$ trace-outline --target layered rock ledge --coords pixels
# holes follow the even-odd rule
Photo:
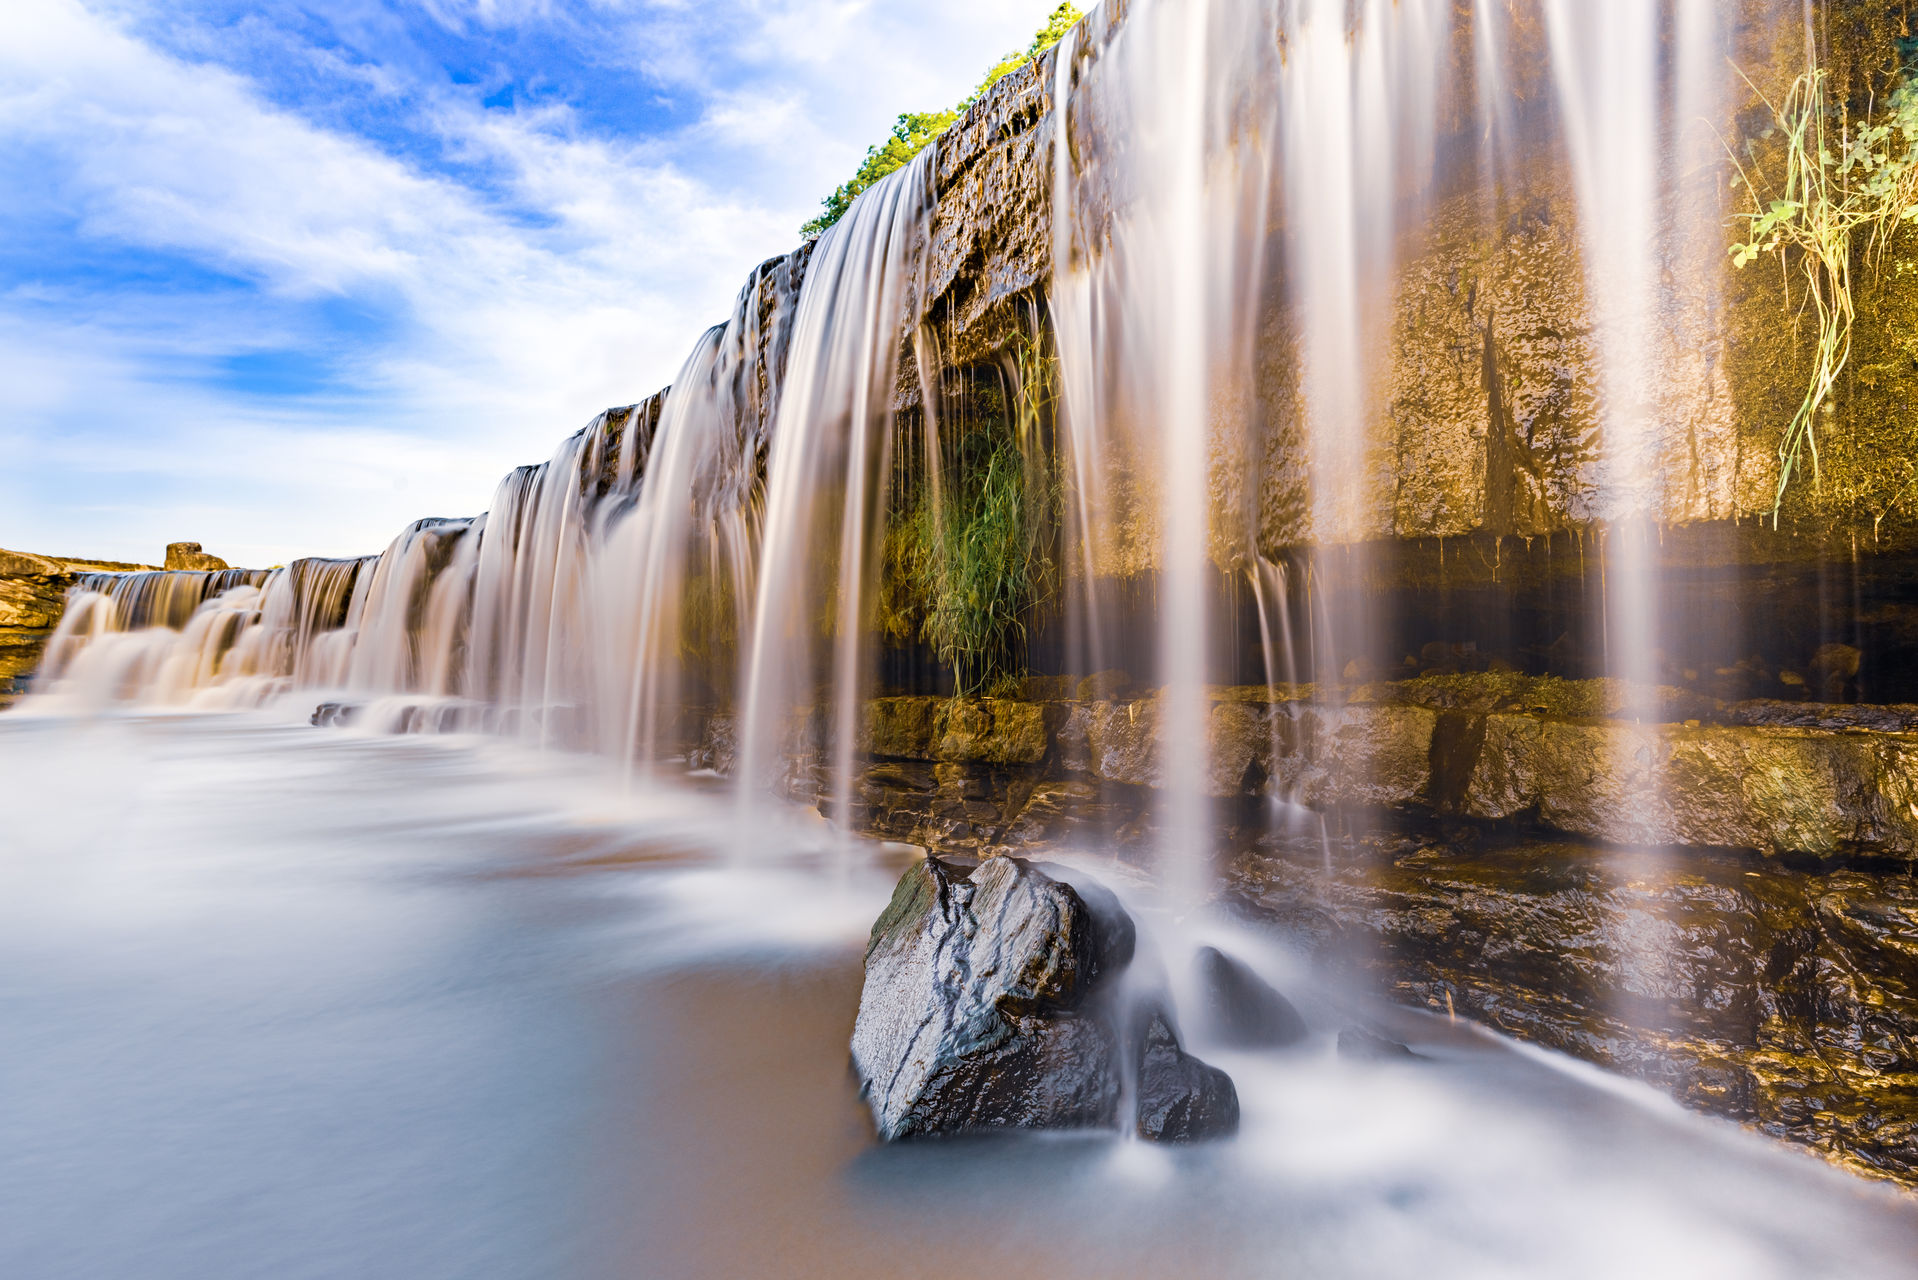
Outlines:
[[[1218,688],[1209,691],[1209,795],[1228,812],[1236,803],[1276,799],[1326,813],[1383,810],[1540,830],[1622,845],[1746,849],[1773,856],[1901,860],[1918,855],[1918,707],[1854,707],[1758,702],[1717,705],[1678,690],[1663,690],[1660,723],[1623,719],[1624,689],[1612,683],[1505,674],[1429,678],[1346,690]],[[1072,690],[1096,696],[1036,700],[893,697],[867,703],[859,746],[869,762],[857,786],[860,825],[928,847],[973,853],[1013,850],[1060,839],[1089,827],[1118,833],[1148,819],[1160,781],[1161,697],[1102,697],[1094,679]],[[819,793],[824,730],[816,720],[795,738],[790,770],[796,794]],[[725,769],[731,760],[731,718],[716,714],[705,722],[694,762]]]
[[[1918,1186],[1918,883],[1911,875],[1803,870],[1721,852],[1607,849],[1583,843],[1489,839],[1456,833],[1449,838],[1382,835],[1334,845],[1260,849],[1233,860],[1227,900],[1297,941],[1323,968],[1400,1002],[1477,1021],[1653,1084],[1688,1104],[1800,1143],[1855,1171]]]
[[[0,550],[0,709],[4,709],[25,692],[28,680],[38,665],[46,645],[64,613],[67,591],[85,573],[143,570],[151,566],[110,562],[66,559]]]

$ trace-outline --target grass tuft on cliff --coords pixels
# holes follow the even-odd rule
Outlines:
[[[1054,604],[1060,585],[1056,557],[1063,483],[1048,439],[1056,382],[1056,358],[1034,337],[1015,343],[996,372],[975,371],[952,401],[938,434],[924,446],[940,455],[910,458],[904,483],[896,485],[884,544],[878,616],[879,629],[896,641],[921,640],[953,675],[956,693],[968,697],[1013,684],[1025,673],[1029,624]]]
[[[1083,15],[1072,3],[1060,3],[1024,50],[1009,53],[992,68],[972,94],[952,110],[901,114],[886,141],[869,148],[866,158],[854,175],[823,201],[821,214],[803,225],[800,232],[806,240],[815,239],[844,216],[858,196],[886,176],[908,164],[928,143],[948,129],[962,113],[1001,80],[1054,46]]]

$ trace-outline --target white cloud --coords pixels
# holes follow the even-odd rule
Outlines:
[[[0,486],[0,545],[143,558],[169,538],[196,537],[226,555],[265,560],[378,547],[412,515],[476,513],[508,466],[543,456],[601,406],[631,401],[667,382],[700,329],[722,316],[750,265],[793,244],[794,229],[898,111],[947,104],[1044,15],[1035,0],[983,0],[961,17],[940,6],[797,0],[596,8],[586,16],[623,23],[626,59],[697,99],[692,125],[642,138],[592,135],[566,104],[491,111],[439,84],[402,82],[398,70],[315,49],[310,64],[413,107],[457,162],[492,174],[482,186],[274,103],[264,85],[217,64],[218,34],[195,34],[191,62],[138,37],[140,9],[111,18],[72,0],[17,0],[0,8],[0,174],[43,185],[71,219],[75,246],[158,251],[250,283],[208,295],[135,282],[20,288],[0,299],[0,441],[11,461]],[[397,317],[394,329],[341,356],[355,392],[261,399],[168,373],[200,361],[303,340],[284,308],[331,297],[363,301]],[[561,19],[547,4],[444,0],[431,13],[451,30]]]

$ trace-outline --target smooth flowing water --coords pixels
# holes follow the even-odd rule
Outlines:
[[[0,769],[10,781],[9,839],[0,853],[0,1126],[0,1274],[46,1280],[115,1276],[446,1277],[1032,1276],[1686,1277],[1904,1276],[1918,1246],[1918,1211],[1909,1200],[1572,1064],[1425,1016],[1374,1011],[1422,1060],[1355,1064],[1321,1041],[1292,1056],[1209,1050],[1238,1080],[1246,1123],[1237,1138],[1193,1150],[1158,1150],[1105,1135],[1010,1137],[877,1148],[846,1064],[863,940],[898,867],[882,848],[860,848],[850,873],[819,826],[761,820],[758,866],[743,870],[730,855],[731,801],[694,781],[623,796],[597,763],[474,738],[330,734],[254,716],[114,717],[81,722],[13,716],[0,721]],[[1168,963],[1193,942],[1115,869],[1105,871],[1135,899],[1151,957]],[[1235,938],[1240,951],[1308,993],[1276,939]]]
[[[1128,661],[1126,716],[1151,718],[1154,856],[1139,870],[1103,860],[1098,824],[1068,856],[1111,878],[1144,928],[1143,970],[1180,989],[1199,944],[1226,940],[1321,1016],[1312,1046],[1281,1057],[1192,1043],[1237,1081],[1245,1124],[1230,1141],[1166,1151],[1108,1135],[1006,1137],[877,1148],[846,1067],[864,939],[907,855],[852,835],[866,699],[882,689],[879,614],[897,475],[921,468],[935,557],[949,554],[948,467],[967,428],[924,294],[940,251],[940,144],[873,188],[819,241],[760,266],[666,391],[595,418],[544,463],[508,473],[482,516],[419,520],[377,555],[222,573],[90,575],[77,585],[25,709],[0,719],[0,771],[15,798],[1,855],[0,1274],[28,1276],[1416,1276],[1420,1277],[1909,1275],[1918,1229],[1913,1204],[1570,1062],[1325,985],[1276,934],[1204,910],[1217,888],[1213,690],[1246,621],[1220,600],[1245,595],[1267,697],[1306,681],[1332,705],[1375,678],[1391,621],[1367,586],[1379,547],[1403,532],[1397,491],[1425,461],[1392,456],[1400,287],[1443,202],[1494,228],[1521,203],[1571,221],[1588,325],[1554,395],[1594,405],[1590,437],[1553,443],[1578,460],[1555,515],[1608,542],[1595,670],[1644,688],[1660,678],[1659,524],[1710,507],[1729,480],[1674,473],[1670,388],[1697,385],[1684,432],[1715,431],[1724,162],[1706,122],[1726,109],[1728,22],[1706,1],[1142,0],[1097,9],[1060,44],[1033,161],[1049,198],[1050,257],[997,366],[1029,485],[1060,483],[1052,671],[1072,681]],[[1515,526],[1494,313],[1471,316],[1489,416],[1475,529],[1500,538]],[[1364,1018],[1414,1047],[1416,1059],[1354,1063],[1332,1049],[1345,1019]],[[687,773],[688,746],[723,718],[731,779]],[[1323,816],[1267,794],[1275,833],[1331,845]]]
[[[1153,703],[1159,868],[1168,891],[1196,900],[1213,868],[1209,695],[1239,626],[1218,584],[1239,581],[1252,601],[1267,687],[1314,680],[1318,699],[1335,703],[1390,664],[1388,605],[1368,585],[1379,540],[1401,532],[1397,493],[1423,464],[1394,454],[1394,349],[1407,339],[1402,272],[1428,245],[1441,197],[1496,229],[1514,208],[1545,224],[1567,215],[1586,295],[1579,367],[1540,394],[1590,401],[1589,437],[1550,445],[1577,457],[1569,492],[1541,496],[1608,550],[1598,569],[1596,668],[1644,694],[1662,678],[1658,524],[1719,501],[1727,478],[1695,475],[1696,440],[1717,426],[1725,157],[1713,123],[1728,101],[1730,27],[1705,0],[1444,4],[1436,0],[1140,0],[1098,8],[1065,38],[1050,66],[1050,112],[1032,161],[1050,192],[1051,258],[1045,298],[1001,354],[1055,420],[1020,437],[1030,488],[1064,476],[1056,560],[1057,674],[1083,676],[1129,658]],[[291,694],[348,702],[390,728],[482,727],[543,745],[594,750],[642,775],[682,755],[715,709],[736,720],[731,770],[748,808],[770,793],[816,798],[842,823],[851,812],[866,697],[875,692],[895,459],[922,456],[937,559],[951,552],[943,461],[965,427],[941,421],[950,379],[925,293],[940,247],[937,142],[866,195],[819,240],[754,271],[727,321],[700,338],[672,389],[597,418],[542,465],[509,473],[480,518],[422,520],[364,561],[302,561],[267,574],[102,575],[81,585],[37,685],[53,705],[260,705]],[[1477,316],[1491,417],[1483,443],[1481,531],[1513,527],[1516,437],[1502,416],[1496,307]],[[1018,634],[1052,623],[1039,608]]]

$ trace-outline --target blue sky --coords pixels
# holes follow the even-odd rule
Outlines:
[[[603,406],[630,402],[669,382],[700,329],[724,317],[750,266],[797,243],[796,230],[900,112],[959,101],[1000,54],[1024,45],[1057,0],[256,0],[0,0],[0,547],[150,561],[169,540],[194,539],[238,564],[377,550],[413,517],[477,513],[509,466],[541,459]]]

